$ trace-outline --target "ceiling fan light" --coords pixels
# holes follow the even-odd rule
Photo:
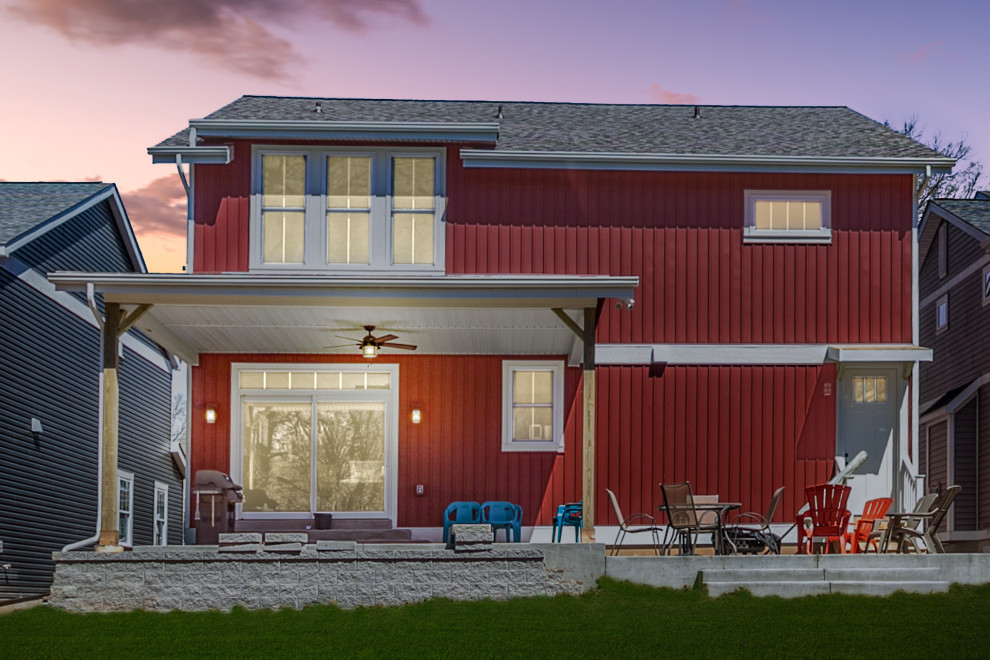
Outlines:
[[[367,343],[362,346],[362,353],[364,358],[372,359],[377,357],[378,349],[376,345],[372,343]]]

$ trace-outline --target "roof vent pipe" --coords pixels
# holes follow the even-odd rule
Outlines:
[[[316,102],[315,107],[312,111],[317,114],[322,114],[323,111],[321,102]]]
[[[498,109],[495,118],[498,119],[502,119],[504,118],[503,111],[503,106],[499,104]]]
[[[698,119],[702,118],[700,108],[700,106],[694,106],[694,111],[692,119],[693,118]]]

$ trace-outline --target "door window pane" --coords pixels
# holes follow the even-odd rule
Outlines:
[[[312,407],[309,403],[246,402],[243,406],[243,431],[244,453],[243,457],[244,493],[243,510],[247,512],[272,511],[288,512],[297,511],[305,512],[310,510]]]
[[[385,496],[384,462],[385,450],[385,402],[328,402],[317,404],[317,511],[384,512]]]

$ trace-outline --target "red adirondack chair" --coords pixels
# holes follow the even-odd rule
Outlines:
[[[864,542],[863,552],[868,551],[871,544],[875,552],[878,551],[877,538],[869,538],[875,527],[875,522],[884,518],[893,502],[892,497],[872,499],[866,503],[862,515],[855,522],[852,529],[843,534],[841,549],[845,552],[845,544],[849,543],[849,553],[860,553],[859,543]]]
[[[824,540],[824,551],[827,555],[830,541],[835,540],[840,542],[848,524],[851,514],[845,507],[851,490],[849,486],[830,484],[819,484],[806,488],[809,510],[797,515],[796,521],[799,537],[799,553],[812,554],[816,539]]]

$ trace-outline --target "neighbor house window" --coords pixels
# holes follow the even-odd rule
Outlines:
[[[358,151],[257,147],[255,154],[255,193],[252,199],[251,269],[348,271],[371,270],[437,271],[443,268],[443,233],[440,229],[445,203],[444,192],[443,151],[369,149]]]
[[[505,361],[503,365],[503,451],[563,451],[564,444],[563,429],[563,385],[564,367],[562,362],[552,361]]]
[[[985,266],[982,272],[982,304],[985,305],[990,304],[990,266]]]
[[[155,480],[154,493],[154,516],[153,545],[167,545],[168,521],[168,485]]]
[[[133,545],[133,522],[132,517],[133,505],[134,478],[133,474],[122,471],[118,471],[118,524],[119,544],[123,546],[128,546]]]
[[[949,320],[948,303],[948,295],[946,294],[938,299],[936,305],[936,331],[940,332],[947,329]]]
[[[744,242],[794,242],[827,243],[831,241],[830,191],[771,191],[747,190],[744,195],[745,201],[745,215]]]
[[[887,400],[887,378],[882,376],[869,376],[865,377],[853,377],[853,399],[855,403],[885,403]]]

